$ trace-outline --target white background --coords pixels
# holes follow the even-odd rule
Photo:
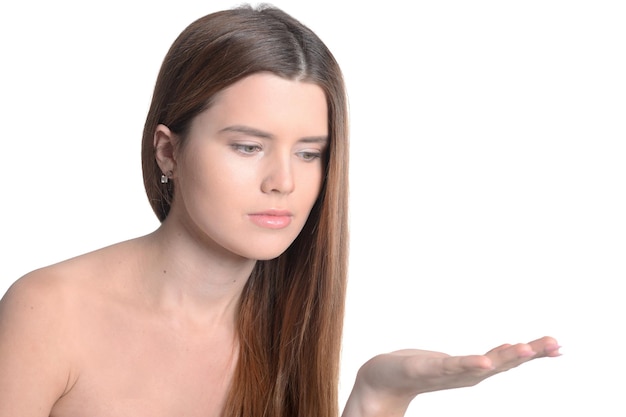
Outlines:
[[[407,1],[363,2],[319,0],[306,2],[278,0],[273,2],[314,29],[329,46],[344,69],[349,91],[352,121],[351,209],[352,251],[342,370],[341,400],[345,402],[358,366],[376,353],[410,347],[460,354],[481,353],[501,343],[525,341],[547,334],[557,337],[563,346],[563,357],[535,362],[470,388],[423,395],[414,401],[407,415],[428,417],[462,415],[506,416],[624,416],[624,279],[626,275],[626,15],[619,1]],[[140,135],[159,65],[172,41],[189,22],[205,14],[238,4],[231,1],[76,2],[39,0],[28,2],[3,2],[0,8],[0,189],[1,295],[16,278],[33,269],[122,240],[148,233],[158,226],[144,195],[140,169]]]

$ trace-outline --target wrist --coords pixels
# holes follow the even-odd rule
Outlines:
[[[387,391],[380,388],[372,387],[357,376],[353,389],[346,403],[342,417],[400,417],[404,416],[414,396],[404,396],[395,394]]]

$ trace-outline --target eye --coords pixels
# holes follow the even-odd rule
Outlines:
[[[318,151],[302,151],[297,153],[298,156],[303,160],[307,162],[311,162],[321,157],[321,153]]]
[[[232,144],[231,146],[235,151],[244,155],[252,155],[261,151],[262,150],[261,146],[260,146],[256,144]]]

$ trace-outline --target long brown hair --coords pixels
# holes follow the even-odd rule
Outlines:
[[[336,417],[338,413],[338,392],[339,364],[347,269],[348,231],[347,207],[348,191],[348,141],[347,100],[341,71],[331,52],[311,30],[281,10],[267,6],[256,8],[246,6],[207,15],[190,24],[174,42],[165,58],[157,79],[152,102],[144,128],[142,148],[144,183],[152,207],[161,222],[167,217],[175,192],[174,180],[163,186],[159,180],[162,174],[155,160],[153,136],[158,123],[166,125],[183,140],[193,118],[209,107],[215,94],[237,81],[253,73],[270,72],[288,79],[296,79],[314,83],[322,88],[326,95],[329,118],[329,144],[325,159],[324,179],[320,194],[301,233],[283,254],[274,260],[258,261],[242,293],[238,317],[239,357],[224,411],[226,417]]]

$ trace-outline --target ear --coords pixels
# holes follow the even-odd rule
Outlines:
[[[156,128],[153,140],[153,144],[155,151],[155,158],[162,172],[167,175],[168,173],[173,174],[176,170],[176,151],[178,143],[178,138],[168,127],[160,123]]]

